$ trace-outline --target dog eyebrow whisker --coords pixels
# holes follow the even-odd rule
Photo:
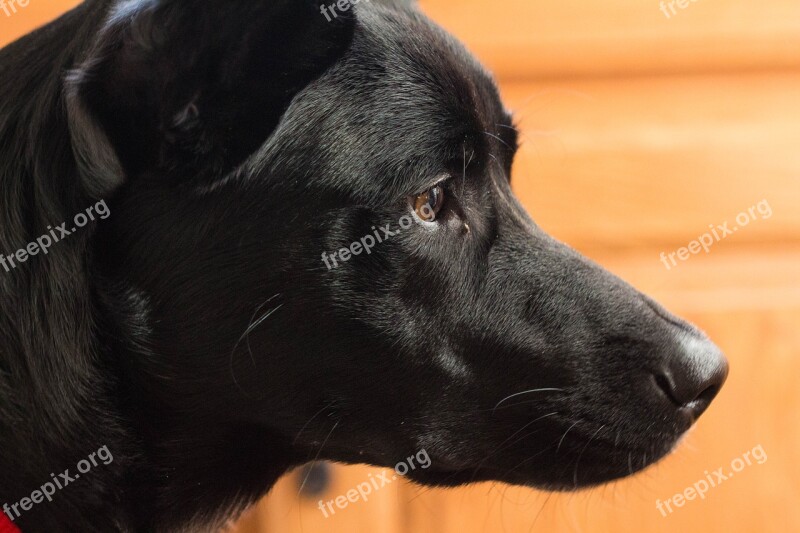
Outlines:
[[[495,124],[496,127],[499,127],[509,129],[516,132],[520,132],[519,131],[516,127],[507,125],[505,124]]]
[[[564,392],[564,389],[558,388],[540,388],[536,389],[533,389],[512,394],[504,398],[499,402],[495,405],[492,411],[494,412],[501,404],[510,399],[518,396],[531,393],[547,391]]]
[[[473,149],[472,149],[469,160],[468,161],[466,165],[467,167],[470,165],[474,158],[475,154],[475,150]]]
[[[497,140],[509,149],[513,151],[513,148],[500,137],[496,135],[489,132],[484,131],[483,133],[488,136]]]
[[[463,199],[463,194],[464,184],[466,177],[466,169],[468,165],[466,159],[466,146],[464,143],[462,146],[463,159],[461,160],[463,161],[462,180],[461,194]]]
[[[501,171],[501,172],[505,173],[505,170],[503,166],[500,162],[495,155],[490,152],[488,152],[488,154],[494,161],[498,166]]]

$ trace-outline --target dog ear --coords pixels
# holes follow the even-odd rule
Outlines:
[[[335,62],[350,44],[354,28],[353,14],[346,14],[328,22],[316,0],[123,0],[113,8],[80,67],[68,77],[68,100],[73,138],[80,163],[98,180],[100,171],[123,173],[125,177],[169,175],[176,180],[207,180],[225,175],[259,147],[273,131],[294,96]],[[96,190],[113,188],[124,176],[105,176],[111,183],[89,185]],[[97,148],[101,135],[111,143],[105,149]]]

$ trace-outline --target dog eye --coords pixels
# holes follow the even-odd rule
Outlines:
[[[427,222],[431,222],[435,220],[444,202],[445,193],[442,185],[436,185],[427,191],[415,197],[414,202],[414,208],[415,212],[420,219]]]

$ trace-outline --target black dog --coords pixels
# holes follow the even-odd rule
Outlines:
[[[286,470],[313,459],[390,466],[423,449],[433,463],[408,475],[416,482],[444,486],[489,479],[559,491],[588,486],[634,473],[665,455],[714,397],[728,373],[725,359],[703,334],[537,228],[511,193],[509,178],[518,139],[491,78],[459,45],[410,6],[377,0],[331,14],[311,0],[92,0],[0,52],[0,191],[2,198],[0,296],[0,503],[23,532],[211,530],[264,494]]]

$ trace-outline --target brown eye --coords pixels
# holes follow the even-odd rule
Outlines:
[[[427,222],[431,222],[435,220],[444,202],[444,190],[441,185],[437,185],[427,191],[415,197],[414,202],[414,208],[417,215],[420,219]]]

